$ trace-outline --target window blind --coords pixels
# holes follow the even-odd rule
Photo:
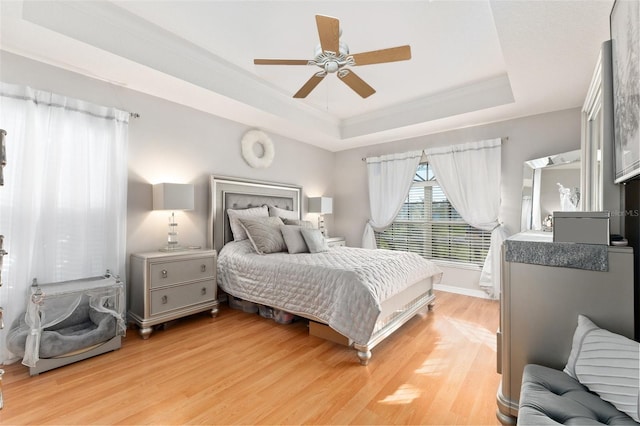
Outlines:
[[[407,251],[416,253],[428,259],[448,261],[461,264],[482,266],[490,245],[491,233],[487,231],[482,231],[467,224],[453,207],[438,184],[427,164],[420,164],[414,182],[404,203],[399,213],[391,226],[381,233],[376,233],[376,241],[379,248]]]

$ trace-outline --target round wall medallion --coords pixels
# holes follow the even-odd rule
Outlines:
[[[242,154],[244,159],[251,167],[258,168],[268,168],[274,159],[275,153],[273,143],[267,134],[259,130],[251,130],[246,132],[241,141],[242,147]],[[262,156],[260,156],[256,153],[255,144],[259,144],[262,151]]]

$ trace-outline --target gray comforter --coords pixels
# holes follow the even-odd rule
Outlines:
[[[442,272],[435,264],[413,253],[385,250],[372,250],[344,247],[334,247],[326,252],[313,254],[307,253],[299,254],[277,253],[262,255],[255,253],[248,240],[227,243],[220,251],[217,264],[219,286],[226,292],[239,298],[265,305],[279,308],[292,313],[314,317],[326,323],[358,344],[366,345],[373,334],[382,302],[417,282],[432,277],[434,283],[439,282]]]

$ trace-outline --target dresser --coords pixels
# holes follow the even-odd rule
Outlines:
[[[188,250],[176,252],[153,252],[132,254],[130,264],[129,313],[130,320],[139,326],[139,334],[144,339],[148,339],[153,330],[152,326],[160,324],[188,315],[209,310],[212,317],[216,317],[218,310],[216,273],[216,262],[217,254],[215,250]]]
[[[500,327],[497,334],[497,371],[502,375],[500,387],[497,394],[498,418],[502,424],[514,424],[517,416],[523,368],[526,364],[534,363],[562,370],[566,364],[570,351],[579,313],[588,316],[597,326],[630,338],[634,337],[634,296],[633,249],[629,247],[602,247],[602,261],[608,265],[605,271],[590,270],[573,267],[552,266],[528,263],[522,260],[514,260],[508,254],[509,247],[529,246],[535,249],[534,254],[542,252],[551,253],[560,246],[556,243],[551,242],[551,234],[532,231],[515,235],[506,241],[502,249],[502,267],[500,313]],[[560,257],[580,258],[581,253],[576,252],[581,245],[568,246],[569,253],[560,253]],[[595,265],[594,257],[586,256],[585,263]]]

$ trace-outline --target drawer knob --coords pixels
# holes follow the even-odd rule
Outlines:
[[[201,272],[205,272],[206,270],[206,264],[202,264],[201,267]]]
[[[161,272],[162,278],[167,278],[168,274],[168,271],[165,269],[164,268]]]
[[[206,295],[207,291],[206,287],[203,287],[201,290],[201,295]]]
[[[167,304],[168,302],[168,296],[164,295],[163,297],[162,295],[161,302],[163,304]]]

